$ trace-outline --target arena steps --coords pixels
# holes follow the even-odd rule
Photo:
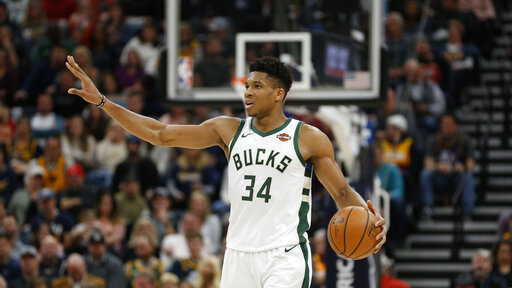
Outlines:
[[[399,263],[395,265],[395,270],[400,271],[397,276],[400,278],[424,278],[422,279],[436,278],[438,279],[443,278],[447,280],[454,278],[462,272],[470,270],[471,264],[469,263]]]
[[[454,244],[460,245],[464,248],[477,249],[481,247],[492,247],[492,245],[497,239],[496,233],[478,234],[470,233],[465,233],[463,239],[462,243],[455,243],[453,234],[450,230],[450,232],[442,234],[413,234],[408,237],[405,246],[414,250],[417,249],[450,249]]]
[[[441,234],[448,233],[452,232],[455,227],[454,221],[418,221],[417,227],[419,231],[418,233],[433,234]],[[498,227],[496,221],[468,221],[463,224],[464,231],[467,233],[483,234],[488,233],[495,233]]]
[[[445,288],[450,287],[450,281],[445,279],[413,279],[405,278],[404,281],[408,282],[411,286],[411,287],[420,288]]]
[[[434,262],[452,262],[455,260],[451,259],[452,253],[451,249],[428,249],[399,249],[394,252],[396,258],[399,258],[401,263],[412,263],[416,262],[421,261],[421,263]],[[468,263],[475,250],[473,249],[461,249],[459,252],[458,257],[455,261],[457,262]]]
[[[433,288],[450,287],[452,279],[462,272],[470,271],[472,257],[475,250],[480,248],[491,249],[498,238],[497,234],[498,226],[497,220],[501,213],[512,210],[512,84],[512,12],[502,13],[500,10],[499,21],[500,25],[496,27],[491,55],[491,59],[483,59],[480,63],[480,82],[467,89],[463,108],[459,109],[456,113],[460,128],[471,137],[476,150],[475,157],[477,164],[474,174],[477,192],[485,191],[483,199],[477,203],[472,220],[464,223],[462,243],[455,243],[454,231],[455,225],[454,208],[449,206],[450,199],[441,200],[434,209],[432,219],[428,221],[417,221],[413,233],[409,234],[404,247],[393,251],[396,275],[410,284],[412,288]],[[453,247],[459,247],[458,255],[452,258]]]

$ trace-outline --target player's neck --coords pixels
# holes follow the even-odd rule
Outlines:
[[[267,116],[265,117],[259,118],[255,118],[253,123],[254,123],[255,128],[264,133],[275,129],[279,127],[285,123],[287,119],[285,115],[281,112],[281,113]]]

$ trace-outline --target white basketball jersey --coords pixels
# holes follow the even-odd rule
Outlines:
[[[266,133],[260,132],[254,126],[252,117],[242,120],[234,138],[230,141],[230,148],[228,170],[229,196],[231,207],[227,237],[227,247],[236,250],[250,252],[257,252],[307,242],[308,237],[306,231],[310,228],[311,210],[311,195],[310,191],[312,168],[305,163],[299,151],[298,138],[300,128],[303,123],[293,119],[289,119],[280,127]]]

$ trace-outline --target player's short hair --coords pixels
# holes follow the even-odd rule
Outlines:
[[[250,64],[249,71],[252,72],[263,72],[275,80],[275,82],[279,88],[283,88],[285,92],[285,96],[289,91],[293,82],[293,78],[290,69],[282,62],[278,58],[269,56],[265,56],[255,60],[255,61]]]

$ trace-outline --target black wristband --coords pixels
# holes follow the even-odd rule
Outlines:
[[[104,105],[106,101],[106,96],[104,95],[102,95],[102,98],[101,103],[100,103],[96,105],[98,108],[102,108]]]

